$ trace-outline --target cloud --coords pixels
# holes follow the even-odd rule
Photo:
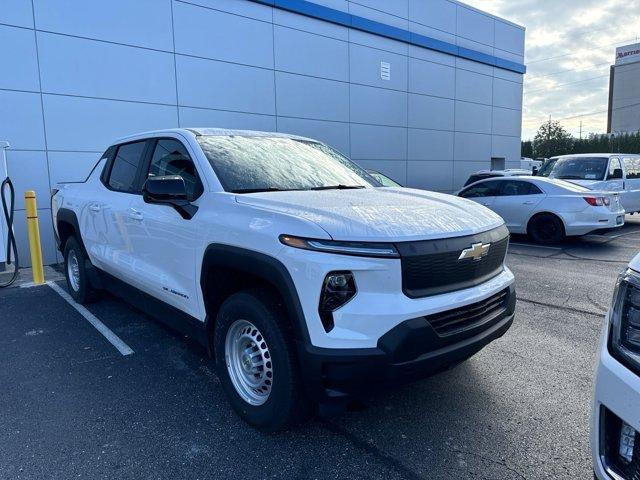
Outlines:
[[[466,0],[467,4],[515,22],[526,27],[525,63],[529,69],[525,77],[523,120],[523,138],[532,138],[541,123],[551,117],[559,120],[573,135],[578,135],[581,121],[583,134],[590,132],[600,133],[606,131],[608,95],[609,67],[614,61],[616,46],[632,43],[640,37],[640,0]]]

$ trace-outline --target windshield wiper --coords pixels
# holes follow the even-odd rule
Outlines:
[[[324,190],[337,189],[341,190],[348,189],[361,189],[366,188],[365,186],[357,185],[349,185],[337,184],[339,185],[326,186],[312,187],[307,190]]]
[[[264,187],[262,188],[250,188],[236,189],[229,191],[232,193],[242,194],[249,193],[270,192],[281,191],[290,191],[286,189],[282,189],[275,187]]]
[[[554,178],[561,179],[578,179],[582,180],[583,179],[581,176],[575,175],[564,175],[562,176],[557,176]]]

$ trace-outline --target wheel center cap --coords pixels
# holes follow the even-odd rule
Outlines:
[[[243,368],[247,371],[248,371],[251,369],[252,363],[251,358],[247,355],[246,354],[242,356],[242,360],[241,360]]]

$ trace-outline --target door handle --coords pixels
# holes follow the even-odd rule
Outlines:
[[[129,213],[129,217],[134,220],[138,221],[142,221],[144,217],[142,213],[142,212],[132,209],[131,209]]]
[[[89,206],[89,210],[93,212],[99,212],[101,211],[101,207],[98,205],[93,204]]]
[[[523,202],[523,205],[532,205],[536,202],[530,201],[527,201]]]

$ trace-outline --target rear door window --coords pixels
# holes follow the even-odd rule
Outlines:
[[[108,182],[109,188],[116,191],[128,193],[139,193],[137,178],[143,155],[145,150],[146,140],[119,145],[111,166]]]
[[[499,196],[517,196],[538,194],[542,193],[539,188],[535,185],[531,183],[523,181],[508,180],[503,182],[501,186]]]

